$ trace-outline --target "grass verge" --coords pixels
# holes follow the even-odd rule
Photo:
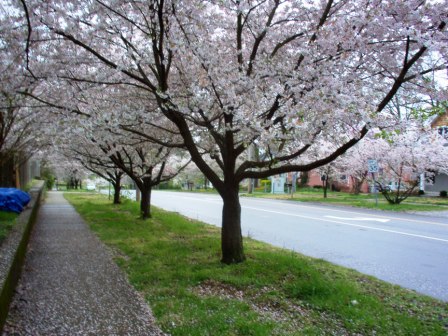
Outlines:
[[[391,285],[353,271],[249,239],[245,240],[247,262],[226,267],[219,262],[220,229],[178,215],[157,209],[153,209],[153,219],[144,221],[137,218],[139,211],[137,202],[126,201],[120,205],[112,205],[104,196],[96,194],[65,194],[66,198],[72,203],[94,231],[113,251],[117,262],[128,275],[132,284],[145,295],[162,329],[172,335],[446,335],[448,331],[448,304]]]
[[[1,211],[0,212],[0,246],[4,240],[9,232],[11,230],[15,223],[15,221],[18,216],[19,215],[13,212]]]
[[[382,195],[378,194],[378,205],[376,205],[374,196],[370,194],[363,194],[357,195],[341,192],[328,192],[328,197],[323,199],[323,192],[318,190],[319,191],[298,191],[291,196],[290,194],[275,194],[258,192],[251,194],[241,194],[245,197],[251,197],[277,199],[305,202],[325,203],[337,205],[341,205],[358,207],[371,209],[375,209],[391,211],[439,211],[448,210],[448,198],[432,197],[410,197],[400,204],[396,205],[391,205],[384,199]]]

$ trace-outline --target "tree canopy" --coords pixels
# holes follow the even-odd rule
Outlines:
[[[441,101],[447,92],[440,92],[427,75],[447,66],[447,2],[414,0],[306,1],[147,1],[125,0],[55,1],[23,0],[14,5],[24,14],[26,25],[26,66],[40,84],[40,90],[28,95],[66,114],[75,115],[79,122],[86,124],[98,119],[122,130],[129,118],[147,123],[161,131],[168,131],[169,137],[135,127],[128,131],[144,133],[145,140],[168,147],[177,147],[187,151],[196,165],[219,192],[224,201],[222,233],[222,262],[232,263],[244,260],[241,232],[238,186],[244,178],[261,178],[292,171],[306,171],[327,164],[346,152],[375,127],[386,128],[393,122],[387,109],[396,96],[428,96]],[[335,150],[320,152],[322,156],[308,155],[311,150],[322,148],[331,141]],[[256,160],[247,153],[252,144],[259,152]],[[219,172],[210,163],[210,159],[219,167]]]

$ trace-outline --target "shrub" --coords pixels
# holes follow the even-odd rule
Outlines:
[[[448,195],[447,191],[446,190],[442,190],[442,192],[441,190],[439,196],[442,197],[446,198]]]
[[[51,175],[47,177],[46,177],[45,181],[47,190],[52,190],[55,184],[55,177]]]
[[[418,192],[418,196],[419,194],[420,196],[425,194],[424,190],[419,190]]]
[[[313,188],[317,189],[321,189],[324,187],[321,185],[314,185]]]
[[[158,187],[158,189],[163,190],[176,190],[181,189],[181,187],[180,185],[175,183],[171,180],[169,181],[160,183]]]
[[[260,186],[255,190],[265,191],[270,192],[271,188],[271,180],[267,179],[263,180],[260,180]]]

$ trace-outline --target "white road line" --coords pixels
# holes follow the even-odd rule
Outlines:
[[[398,220],[412,222],[420,223],[439,226],[448,227],[448,224],[441,223],[437,222],[418,220],[398,217],[393,216],[391,220]],[[215,200],[210,197],[206,198],[193,197],[187,196],[177,196],[187,199],[192,199],[205,202],[217,204],[222,205],[222,201],[219,197]],[[330,211],[344,213],[349,213],[359,215],[365,215],[365,213],[361,212],[342,210],[329,208],[325,207],[325,211]],[[290,204],[292,205],[306,208],[322,210],[322,207],[303,205],[301,202],[296,204]],[[317,219],[322,220],[319,218],[293,214],[288,215],[294,216],[311,219]],[[241,205],[242,208],[246,208],[255,210],[268,211],[264,209],[258,208],[252,208],[248,206]],[[370,216],[381,218],[388,219],[386,216],[378,215],[369,213],[369,217]],[[266,200],[252,199],[258,202],[262,202],[272,204],[272,203]],[[248,198],[245,198],[244,201],[248,200]],[[286,212],[281,214],[287,214]],[[381,230],[380,228],[376,230]],[[426,237],[425,235],[421,237]]]
[[[429,221],[414,219],[405,218],[397,217],[394,216],[393,219],[394,219],[413,222],[433,225],[440,226],[448,227],[448,224],[444,223]],[[366,213],[353,211],[330,208],[325,207],[325,211],[329,211],[346,213],[350,213],[360,215],[366,215],[364,214]],[[322,207],[306,205],[302,202],[292,203],[291,205],[307,208],[314,209],[322,210]],[[380,218],[389,218],[387,217],[382,215],[378,215],[369,213],[369,216],[372,216]],[[269,203],[271,202],[264,200],[254,199],[252,199],[257,201],[258,202],[264,202]],[[286,200],[274,200],[277,201],[288,201]],[[245,200],[248,199],[247,197]],[[370,209],[365,209],[368,210]]]
[[[362,225],[347,223],[340,221],[333,220],[302,215],[282,212],[278,211],[268,210],[259,208],[243,206],[243,208],[260,211],[278,214],[289,216],[297,217],[322,221],[334,223],[347,226],[363,228],[379,231],[402,235],[431,240],[439,241],[448,243],[448,240],[439,238],[422,235],[413,234],[400,231],[398,231],[373,227]]]
[[[375,221],[383,223],[389,222],[390,220],[391,219],[382,218],[378,218],[360,217],[353,217],[349,218],[345,217],[329,216],[325,216],[323,217],[337,219],[341,220],[358,221]]]

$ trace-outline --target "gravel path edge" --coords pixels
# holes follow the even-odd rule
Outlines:
[[[8,315],[11,302],[20,277],[25,258],[27,247],[32,229],[36,219],[38,209],[40,205],[44,185],[44,181],[41,181],[29,191],[31,198],[30,202],[25,209],[19,216],[16,224],[0,247],[0,335],[3,330],[4,325]]]

